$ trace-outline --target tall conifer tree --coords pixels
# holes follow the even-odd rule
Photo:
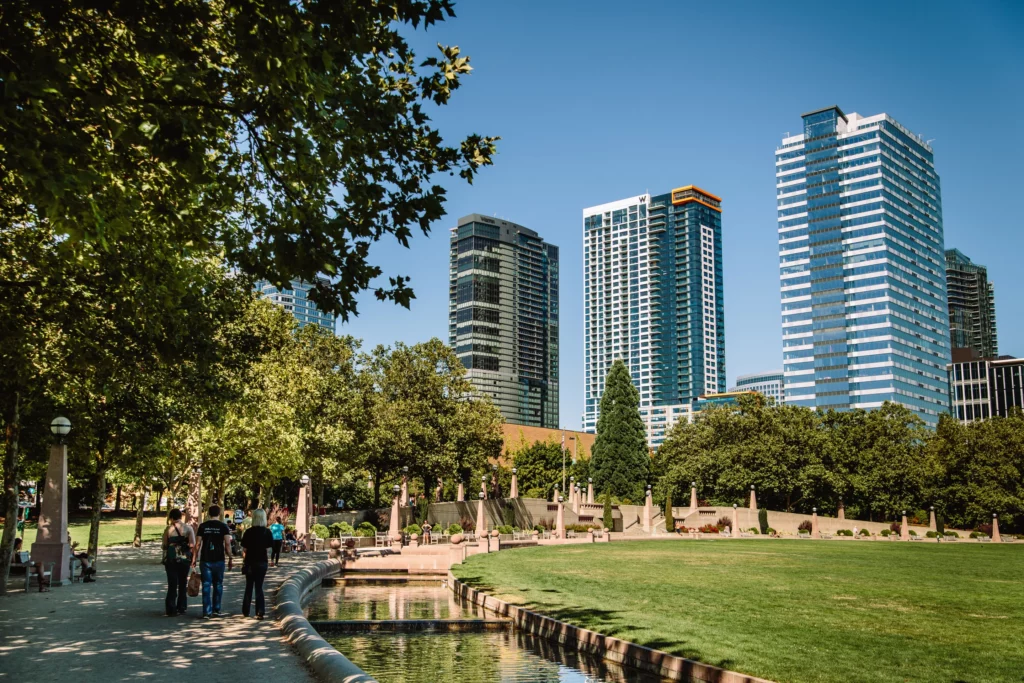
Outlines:
[[[616,360],[608,374],[600,404],[600,412],[591,466],[595,485],[598,490],[635,502],[642,500],[650,462],[644,424],[639,412],[639,393],[632,383],[627,367],[622,360]]]

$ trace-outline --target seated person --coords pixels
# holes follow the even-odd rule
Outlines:
[[[286,529],[285,544],[287,551],[293,551],[296,549],[297,543],[296,537],[293,529],[291,528]]]
[[[82,580],[86,583],[95,581],[94,577],[96,570],[91,566],[91,562],[87,552],[76,552],[79,544],[73,541],[69,530],[68,535],[68,543],[71,547],[71,556],[80,561],[82,569],[81,574]]]

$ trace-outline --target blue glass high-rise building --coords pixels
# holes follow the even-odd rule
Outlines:
[[[584,266],[584,330],[585,396],[584,431],[595,431],[606,376],[616,358],[625,361],[640,395],[640,410],[649,427],[649,442],[654,443],[650,425],[664,416],[689,411],[689,405],[701,395],[725,392],[724,298],[723,294],[721,198],[690,185],[659,195],[644,194],[583,210]]]
[[[266,299],[281,306],[295,318],[299,328],[312,324],[317,325],[334,333],[336,329],[336,316],[322,311],[308,298],[312,285],[302,281],[294,280],[289,283],[289,288],[279,289],[267,280],[258,280],[254,286],[256,291]]]
[[[784,138],[776,153],[779,245],[786,403],[822,409],[877,408],[886,400],[905,404],[932,425],[949,406],[946,366],[950,361],[949,332],[940,190],[930,145],[885,114],[865,117],[830,107],[803,115],[803,133]]]

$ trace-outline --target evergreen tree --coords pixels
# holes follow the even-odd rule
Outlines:
[[[632,383],[627,367],[621,359],[615,361],[606,378],[605,389],[600,402],[600,413],[591,464],[592,475],[597,489],[634,502],[642,499],[650,462],[644,424],[639,412],[639,393]]]
[[[673,506],[672,497],[672,489],[669,487],[666,493],[665,510],[664,516],[665,520],[665,530],[670,533],[675,530],[675,526],[672,507]]]
[[[612,511],[611,496],[610,492],[606,491],[604,495],[603,526],[610,531],[614,529],[614,524]]]
[[[758,519],[760,530],[761,535],[767,535],[769,526],[768,524],[767,509],[762,507],[758,512]]]

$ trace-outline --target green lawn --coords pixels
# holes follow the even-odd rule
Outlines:
[[[100,547],[131,543],[134,537],[135,525],[135,518],[114,518],[112,519],[102,519],[100,523],[99,542]],[[72,518],[69,522],[69,528],[73,541],[78,542],[83,550],[88,544],[90,522],[88,518]],[[143,522],[143,541],[159,540],[165,526],[163,516],[159,517],[146,517]],[[30,548],[36,537],[36,527],[34,523],[26,525],[25,536],[25,542],[26,550]]]
[[[500,598],[599,632],[745,673],[783,682],[916,681],[941,682],[1024,681],[1024,543],[999,545],[970,543],[824,542],[792,540],[737,540],[733,541],[645,541],[526,549],[473,556],[463,565],[452,567],[457,577]]]

